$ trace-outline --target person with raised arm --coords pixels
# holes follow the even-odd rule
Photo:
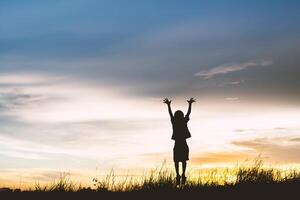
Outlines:
[[[173,131],[173,133],[171,139],[175,140],[175,144],[173,150],[173,158],[175,166],[176,174],[176,185],[183,184],[185,184],[186,180],[185,172],[186,170],[186,165],[187,165],[186,161],[189,160],[189,148],[187,144],[186,139],[191,137],[190,131],[189,130],[187,124],[190,118],[189,118],[191,111],[192,105],[195,101],[196,102],[194,98],[191,98],[187,101],[189,104],[188,110],[186,115],[184,117],[184,113],[180,110],[177,110],[173,115],[171,107],[171,102],[172,101],[167,98],[166,98],[162,101],[168,106],[168,110],[171,120]],[[182,164],[182,174],[180,177],[179,170],[179,162],[183,163]]]

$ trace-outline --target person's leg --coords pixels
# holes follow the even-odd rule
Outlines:
[[[182,184],[185,184],[186,180],[185,172],[186,170],[186,163],[187,165],[186,161],[183,161],[182,164]]]
[[[175,163],[174,161],[176,173],[177,176],[181,176],[179,174],[179,162],[176,161]]]
[[[187,165],[186,161],[183,161],[182,164],[182,176],[185,176],[186,166]]]
[[[181,178],[179,174],[179,163],[180,162],[176,161],[173,163],[175,164],[176,176],[176,185],[179,185],[180,184],[180,180]]]

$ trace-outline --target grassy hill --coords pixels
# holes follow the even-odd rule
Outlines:
[[[107,197],[112,198],[121,198],[125,197],[132,198],[164,198],[184,199],[197,196],[200,199],[225,199],[229,198],[234,199],[266,199],[273,199],[282,198],[295,199],[300,192],[300,172],[296,170],[283,171],[271,168],[264,168],[261,161],[256,161],[254,165],[249,167],[240,167],[236,169],[234,173],[226,171],[222,173],[231,173],[223,176],[210,175],[210,178],[204,180],[203,178],[189,180],[185,185],[175,186],[173,173],[166,169],[162,169],[152,173],[139,182],[135,182],[127,179],[121,182],[115,182],[113,173],[109,175],[104,179],[100,180],[95,178],[93,187],[82,187],[65,178],[61,179],[57,182],[47,186],[36,185],[32,188],[23,191],[19,189],[13,190],[8,188],[0,190],[0,196],[7,195],[18,198],[29,197],[48,198],[46,197],[56,198],[60,197],[65,198],[91,198],[95,199]]]

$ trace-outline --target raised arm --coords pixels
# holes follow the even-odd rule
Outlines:
[[[171,118],[172,120],[173,118],[173,114],[171,108],[171,100],[170,100],[167,98],[166,97],[163,101],[164,103],[168,105],[168,111]]]
[[[191,99],[186,101],[190,104],[189,105],[188,110],[186,116],[186,117],[190,117],[189,116],[191,112],[192,104],[193,103],[197,101],[193,98],[189,98]]]

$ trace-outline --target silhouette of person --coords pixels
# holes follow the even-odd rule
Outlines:
[[[187,124],[189,120],[189,118],[191,111],[192,103],[196,102],[194,98],[189,98],[191,99],[186,101],[189,103],[188,111],[186,115],[184,117],[184,113],[180,110],[178,110],[173,114],[171,108],[171,102],[172,101],[167,98],[166,98],[162,101],[168,105],[168,111],[171,118],[172,125],[173,131],[172,137],[171,139],[175,140],[175,144],[173,150],[173,158],[175,166],[176,174],[176,185],[179,185],[180,183],[185,184],[186,180],[185,172],[186,170],[186,161],[189,160],[189,148],[187,144],[186,139],[191,137]],[[180,176],[179,171],[179,162],[183,163],[182,164],[182,176]]]

